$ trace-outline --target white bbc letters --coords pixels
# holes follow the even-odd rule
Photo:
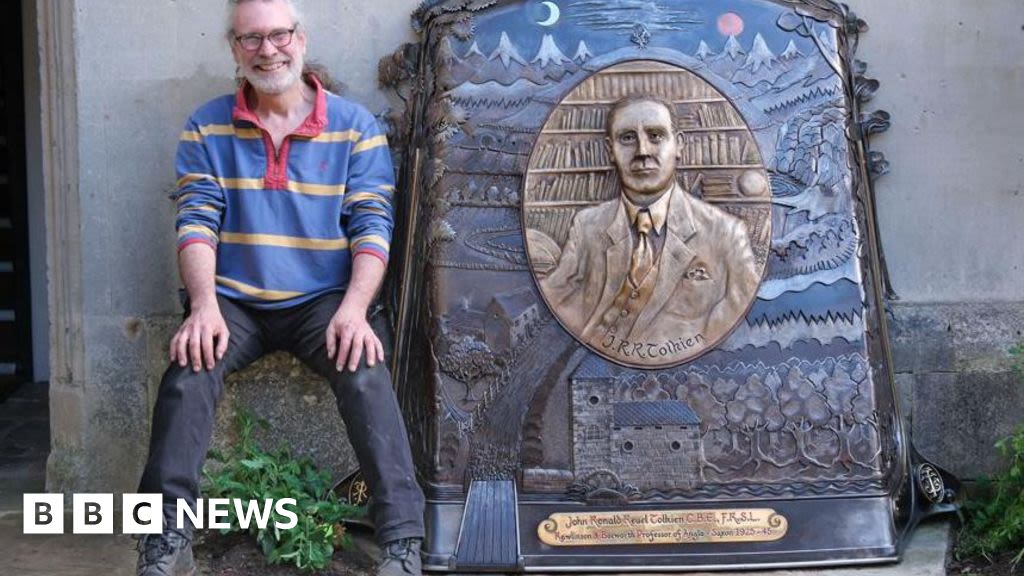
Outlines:
[[[27,494],[23,497],[23,534],[64,534],[63,494]]]
[[[254,521],[257,528],[261,530],[266,530],[271,514],[271,509],[273,505],[273,501],[268,499],[263,501],[262,510],[259,506],[259,501],[251,500],[243,504],[242,500],[236,499],[233,501],[235,513],[239,526],[243,530],[248,530],[250,523]]]
[[[208,521],[207,529],[229,529],[236,520],[244,530],[253,525],[262,530],[266,528],[274,517],[283,518],[284,522],[273,522],[276,530],[289,530],[298,526],[297,501],[293,497],[274,500],[246,500],[219,498],[206,500],[198,499],[193,509],[182,498],[176,501],[176,526],[166,526],[163,508],[163,494],[138,494],[124,493],[121,502],[121,534],[160,534],[167,528],[180,528],[192,524],[198,529],[204,529],[204,515]],[[72,534],[114,534],[116,510],[114,504],[114,494],[72,494]],[[23,495],[23,534],[64,534],[64,494],[39,494]]]
[[[122,500],[122,532],[126,534],[161,534],[164,526],[163,509],[163,496],[159,494],[129,494],[125,493]]]
[[[113,494],[73,494],[73,532],[77,534],[114,534],[114,521],[115,511],[113,503]]]
[[[287,508],[286,505],[297,507],[297,501],[291,497],[278,500],[275,504],[275,510],[279,516],[280,515],[289,518],[289,521],[281,524],[277,524],[276,529],[287,530],[295,528],[298,523],[298,517],[296,511]]]
[[[188,503],[182,498],[177,499],[176,526],[181,527],[187,526],[185,519],[186,515],[190,519],[195,528],[200,529],[204,527],[204,522],[203,499],[198,499],[196,505],[195,510],[189,507]]]
[[[229,529],[231,526],[230,522],[224,521],[220,521],[219,518],[225,518],[229,517],[231,504],[230,500],[225,498],[208,499],[209,509],[209,518],[208,529]]]

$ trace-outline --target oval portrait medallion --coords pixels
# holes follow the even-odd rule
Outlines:
[[[549,116],[531,154],[524,189],[523,218],[529,263],[546,303],[562,326],[593,351],[614,362],[640,368],[662,368],[690,361],[723,341],[751,307],[761,281],[771,240],[771,192],[767,173],[753,134],[731,102],[706,81],[683,68],[655,61],[633,61],[605,68],[575,87]]]

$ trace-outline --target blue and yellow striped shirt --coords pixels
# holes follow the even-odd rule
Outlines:
[[[176,193],[178,249],[199,241],[217,250],[217,293],[262,308],[283,308],[296,305],[322,294],[346,289],[351,271],[351,260],[358,253],[369,253],[387,262],[393,225],[394,174],[386,139],[374,118],[365,108],[324,90],[314,76],[306,79],[317,88],[314,110],[301,126],[285,139],[276,153],[270,136],[247,105],[244,85],[237,94],[220,97],[200,107],[189,119],[181,136],[176,157],[177,185]]]

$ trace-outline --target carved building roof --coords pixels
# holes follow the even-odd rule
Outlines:
[[[700,425],[700,419],[689,406],[678,400],[663,400],[661,401],[622,402],[613,404],[613,418],[614,426],[621,427],[656,426],[679,426]]]
[[[527,288],[523,288],[516,291],[498,294],[493,297],[487,309],[496,309],[501,311],[507,319],[513,319],[519,316],[525,312],[531,307],[536,306],[537,299],[531,289]]]
[[[589,354],[583,361],[571,376],[572,380],[594,380],[614,377],[623,373],[625,369],[600,358],[594,354]]]

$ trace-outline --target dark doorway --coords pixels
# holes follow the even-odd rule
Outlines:
[[[33,4],[21,1],[0,2],[0,514],[21,510],[22,493],[45,491],[46,462],[49,449],[49,418],[48,387],[46,382],[34,382],[34,377],[47,375],[34,373],[29,238],[29,181],[26,157],[30,156],[25,125],[33,126],[38,120],[38,113],[31,114],[27,123],[25,109],[27,88],[24,72],[35,68],[23,62],[23,14],[33,21]]]
[[[0,3],[0,141],[0,402],[22,383],[33,380],[31,309],[31,295],[29,260],[25,130],[25,92],[22,35],[22,2]]]

